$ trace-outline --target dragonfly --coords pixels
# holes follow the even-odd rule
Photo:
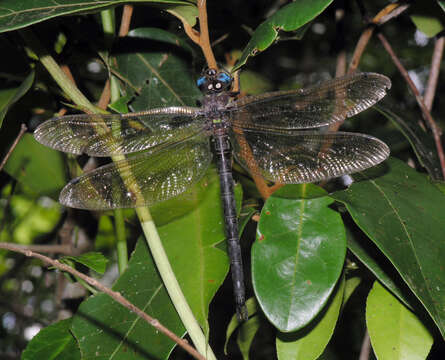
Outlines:
[[[357,133],[323,131],[326,127],[359,113],[382,99],[391,85],[390,79],[378,73],[359,73],[329,80],[318,85],[296,90],[278,91],[239,98],[233,88],[234,78],[228,71],[209,68],[204,71],[196,82],[203,95],[200,107],[178,106],[156,108],[137,113],[100,115],[90,114],[71,115],[50,119],[38,126],[34,133],[35,139],[46,146],[68,153],[104,157],[126,154],[122,159],[96,169],[70,181],[61,191],[59,202],[68,207],[92,210],[102,210],[148,206],[174,197],[184,192],[203,177],[215,155],[219,175],[226,237],[237,316],[240,321],[248,319],[245,301],[245,289],[232,170],[233,158],[251,174],[273,182],[289,184],[318,182],[363,170],[378,164],[389,156],[389,148],[385,143],[371,136]]]

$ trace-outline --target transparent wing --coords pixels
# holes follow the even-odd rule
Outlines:
[[[231,141],[234,148],[234,153],[237,160],[245,169],[268,180],[291,184],[316,182],[360,171],[376,165],[385,160],[389,155],[389,148],[385,143],[373,137],[362,134],[339,132],[330,132],[324,133],[313,131],[283,132],[263,132],[246,130],[241,134],[231,133]]]
[[[125,160],[112,163],[101,167],[78,178],[74,179],[65,186],[60,195],[59,201],[65,206],[83,209],[100,210],[119,208],[129,208],[155,204],[173,197],[185,191],[202,177],[207,169],[212,157],[209,147],[209,139],[201,136],[196,136],[190,140],[164,148],[159,151],[138,154]]]
[[[94,115],[87,114],[77,115],[72,115],[51,119],[41,124],[34,132],[34,136],[40,143],[60,151],[76,154],[85,153],[92,156],[107,156],[119,154],[126,154],[136,152],[162,144],[180,141],[193,135],[201,130],[204,122],[204,118],[196,115],[196,108],[180,107],[171,107],[167,108],[153,109],[145,112],[126,114]]]
[[[328,125],[352,116],[368,108],[384,97],[387,89],[391,88],[391,80],[385,76],[374,73],[360,73],[330,80],[318,85],[298,90],[273,92],[260,95],[243,98],[234,102],[230,108],[234,126],[249,129],[303,129],[314,128]]]

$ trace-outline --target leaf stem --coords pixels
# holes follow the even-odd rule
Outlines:
[[[212,360],[216,358],[211,349],[207,344],[207,341],[201,329],[184,297],[170,266],[167,257],[160,241],[159,236],[155,227],[148,208],[138,208],[137,212],[140,217],[143,230],[147,241],[156,240],[156,246],[148,244],[155,249],[152,253],[156,263],[163,264],[158,269],[161,274],[168,272],[163,269],[164,264],[170,268],[168,276],[161,277],[167,290],[172,297],[172,301],[194,344],[201,353],[206,355],[207,359]],[[105,111],[94,106],[88,100],[78,89],[60,68],[56,62],[40,44],[37,38],[29,31],[22,31],[22,35],[27,43],[37,55],[44,66],[53,77],[57,83],[69,96],[73,102],[90,112],[97,113],[106,113]],[[120,155],[111,157],[113,161],[124,160],[124,156]],[[161,255],[163,258],[156,258]],[[137,191],[134,195],[138,196]]]
[[[198,351],[202,354],[209,360],[217,360],[206,339],[203,335],[202,331],[191,310],[186,300],[171,266],[164,249],[155,225],[150,213],[147,208],[137,208],[136,211],[140,221],[147,242],[161,277],[171,299],[187,331]]]

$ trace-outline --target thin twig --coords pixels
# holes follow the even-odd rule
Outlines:
[[[22,124],[20,130],[20,131],[16,138],[12,144],[6,155],[0,165],[0,171],[1,171],[12,153],[15,148],[20,140],[27,130],[27,128],[25,124]]]
[[[362,33],[358,42],[356,46],[350,63],[349,68],[347,73],[350,74],[354,73],[357,69],[360,62],[361,57],[377,25],[381,25],[393,18],[399,15],[406,10],[409,6],[409,4],[403,3],[394,3],[388,5],[379,12],[370,22],[366,28]],[[366,11],[360,1],[358,1],[361,11],[363,16],[366,17]]]
[[[445,180],[445,158],[441,141],[441,130],[437,126],[425,104],[422,97],[419,92],[417,88],[411,79],[408,73],[402,64],[393,50],[391,46],[383,34],[380,33],[377,35],[386,50],[413,93],[420,108],[423,116],[426,122],[432,131],[441,167],[443,177]]]
[[[108,77],[105,83],[101,95],[97,104],[98,107],[105,110],[107,107],[110,100],[111,94],[111,92],[110,81]]]
[[[20,248],[25,251],[28,250],[35,252],[39,252],[56,254],[73,255],[79,255],[75,248],[72,246],[68,244],[64,245],[24,245],[16,244],[17,248]]]
[[[441,61],[444,49],[445,40],[445,36],[443,35],[436,39],[433,53],[430,71],[428,80],[427,85],[424,96],[424,101],[426,106],[429,111],[431,111],[434,98],[437,86],[437,84],[440,68]]]
[[[369,358],[371,346],[370,342],[370,338],[367,329],[366,331],[363,340],[359,357],[359,360],[368,360]]]
[[[37,258],[48,264],[52,265],[62,271],[65,271],[83,280],[92,286],[111,297],[111,298],[137,315],[152,326],[175,342],[196,359],[205,360],[205,358],[201,355],[185,340],[179,337],[161,324],[160,324],[158,320],[151,317],[126,299],[119,292],[113,291],[96,280],[74,269],[67,265],[43,255],[27,249],[23,249],[14,244],[8,243],[0,243],[0,248],[24,254],[25,256]]]
[[[124,37],[128,34],[130,26],[133,10],[133,5],[124,5],[121,21],[120,28],[118,34],[119,37]]]
[[[200,46],[206,59],[209,68],[217,69],[217,64],[210,43],[208,26],[208,22],[206,4],[206,0],[198,0],[199,21],[200,33]]]
[[[200,33],[196,30],[191,27],[190,24],[189,24],[183,20],[182,22],[183,22],[184,29],[189,38],[198,45],[200,45]]]

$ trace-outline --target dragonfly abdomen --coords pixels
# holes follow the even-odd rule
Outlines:
[[[230,143],[227,135],[222,132],[216,132],[214,135],[215,149],[221,189],[221,197],[223,205],[225,228],[229,255],[236,308],[238,319],[241,321],[247,320],[248,316],[247,309],[245,303],[245,292],[243,267],[240,243],[239,238],[238,223],[236,209],[236,203],[234,195],[234,183],[232,175],[231,162],[232,158],[231,153]]]

